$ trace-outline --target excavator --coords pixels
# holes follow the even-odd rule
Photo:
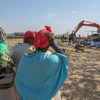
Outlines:
[[[75,28],[70,35],[71,40],[74,41],[76,37],[76,33],[82,26],[86,26],[95,27],[97,28],[98,35],[100,38],[100,25],[95,23],[83,20],[75,27]]]

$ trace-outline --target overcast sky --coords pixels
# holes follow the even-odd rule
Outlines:
[[[0,0],[0,27],[2,27],[7,34],[15,32],[26,32],[27,30],[38,31],[41,29],[43,29],[45,25],[51,26],[52,31],[57,35],[58,34],[62,34],[67,32],[71,33],[78,24],[83,20],[84,20],[100,24],[100,0]],[[94,27],[95,28],[84,26],[77,32],[77,35],[81,34],[82,36],[84,35],[91,34],[91,31],[95,31],[98,29]]]

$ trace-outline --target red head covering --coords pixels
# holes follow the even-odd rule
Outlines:
[[[45,26],[46,30],[47,30],[52,33],[53,36],[54,34],[54,32],[53,34],[50,26]]]
[[[49,44],[49,38],[50,37],[46,36],[47,31],[48,33],[49,31],[45,29],[41,29],[43,30],[40,30],[37,34],[34,39],[34,44],[35,48],[39,48],[37,47],[42,48],[44,48],[48,46]]]
[[[24,37],[23,42],[26,43],[26,38],[32,36],[34,36],[35,37],[37,33],[35,30],[35,32],[31,31],[27,31],[24,35]]]

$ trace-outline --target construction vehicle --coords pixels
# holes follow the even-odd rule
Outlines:
[[[77,53],[79,49],[80,50],[84,52],[84,47],[85,49],[84,45],[76,45],[75,47]]]
[[[76,33],[82,26],[86,26],[95,27],[97,28],[98,35],[100,38],[100,25],[95,23],[83,20],[83,21],[80,22],[75,28],[70,35],[71,40],[74,41],[75,41],[76,37]]]

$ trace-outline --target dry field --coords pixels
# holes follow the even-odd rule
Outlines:
[[[90,48],[92,49],[88,48],[85,48],[85,52],[84,53],[80,51],[79,52],[75,52],[74,45],[73,43],[71,46],[68,46],[68,43],[66,42],[61,43],[60,40],[55,40],[56,42],[61,48],[66,49],[66,56],[68,60],[69,64],[69,70],[68,74],[69,74],[67,79],[66,81],[63,85],[61,89],[61,94],[62,100],[100,100],[100,49]],[[21,39],[7,39],[7,43],[8,43],[9,50],[11,49],[11,45],[12,46],[16,43],[21,43],[24,41]],[[50,50],[52,50],[51,47]]]

